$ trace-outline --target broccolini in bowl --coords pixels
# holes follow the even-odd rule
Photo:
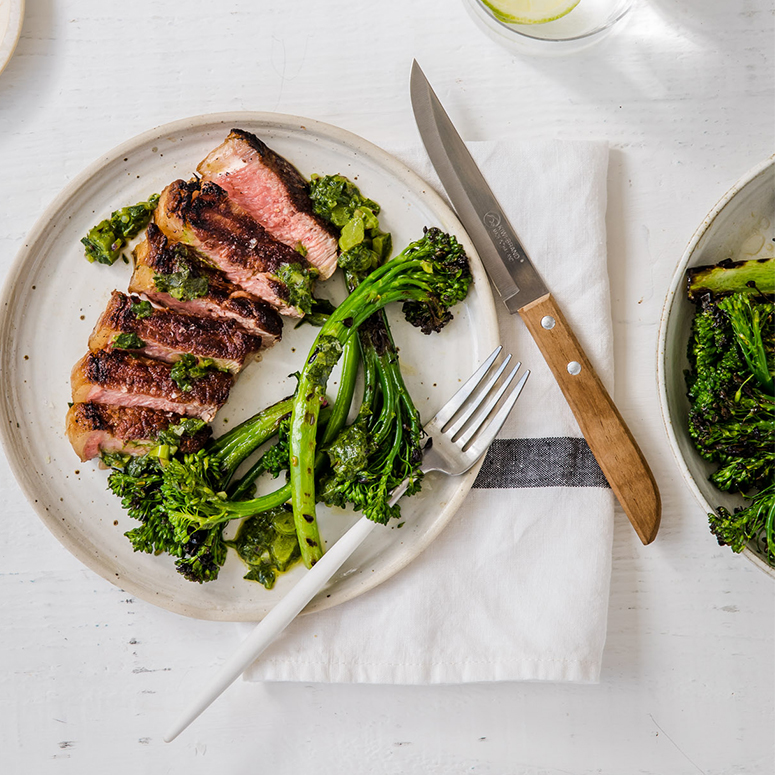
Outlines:
[[[658,364],[663,419],[681,471],[708,516],[709,529],[721,544],[743,554],[775,578],[775,350],[775,244],[772,237],[775,218],[775,165],[772,157],[752,170],[721,199],[694,235],[677,270],[663,311]]]

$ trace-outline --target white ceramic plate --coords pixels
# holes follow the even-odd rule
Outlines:
[[[12,56],[21,33],[24,14],[24,0],[0,0],[0,71],[1,73]]]
[[[707,515],[721,504],[730,510],[745,503],[740,497],[723,493],[715,488],[707,479],[716,466],[703,460],[696,451],[687,429],[689,405],[683,371],[688,368],[687,349],[695,307],[685,296],[685,274],[689,267],[716,263],[727,258],[738,260],[771,256],[775,253],[775,155],[753,169],[730,189],[706,217],[692,238],[682,258],[672,282],[662,314],[658,361],[661,409],[670,442],[683,476]],[[754,546],[744,550],[744,555],[775,579],[775,570],[764,561]]]
[[[256,113],[233,113],[196,117],[151,130],[110,152],[75,179],[38,220],[9,275],[2,300],[3,315],[0,324],[0,431],[13,471],[31,503],[57,538],[88,567],[135,596],[179,613],[204,619],[259,621],[305,571],[299,567],[281,577],[272,592],[242,578],[245,568],[232,550],[218,580],[202,585],[187,582],[174,569],[172,559],[134,553],[123,533],[135,525],[106,487],[106,473],[93,462],[80,464],[64,435],[64,420],[70,395],[69,371],[86,350],[88,336],[113,288],[126,289],[132,268],[119,261],[112,267],[86,263],[79,240],[90,227],[121,206],[143,200],[176,178],[190,178],[198,162],[236,126],[255,133],[297,166],[303,175],[341,173],[356,181],[364,193],[382,204],[382,227],[392,232],[396,250],[422,235],[423,226],[436,225],[457,235],[470,255],[475,284],[450,325],[439,334],[427,337],[401,320],[397,309],[390,315],[408,385],[425,422],[498,343],[497,323],[490,288],[480,262],[457,219],[441,198],[401,163],[373,145],[341,129],[302,118]],[[459,506],[477,474],[475,470],[460,478],[429,476],[421,494],[403,502],[404,527],[377,529],[310,606],[314,611],[346,601],[381,583],[419,554],[439,533]],[[286,324],[283,341],[242,373],[215,424],[215,435],[293,391],[294,380],[288,376],[300,367],[316,332],[312,327]],[[335,540],[355,520],[354,514],[320,508],[321,533],[327,544]]]

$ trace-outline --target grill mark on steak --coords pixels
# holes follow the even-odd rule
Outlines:
[[[195,255],[194,251],[179,243],[170,243],[155,223],[150,223],[147,229],[146,237],[134,251],[135,268],[129,284],[129,292],[140,294],[165,307],[217,319],[230,318],[235,320],[250,333],[261,336],[263,348],[272,346],[282,336],[282,319],[275,309],[265,302],[229,281],[223,273],[207,265]],[[157,289],[154,279],[155,275],[171,275],[187,271],[189,277],[195,279],[204,278],[207,283],[207,289],[203,295],[189,300],[181,300]]]
[[[258,222],[230,200],[223,189],[211,182],[177,180],[162,191],[155,215],[156,224],[169,239],[193,247],[205,256],[208,261],[225,273],[228,279],[271,304],[282,313],[300,317],[304,314],[288,304],[288,288],[274,275],[281,266],[295,263],[308,269],[309,263],[294,249],[272,238]]]
[[[137,455],[146,453],[160,433],[184,419],[181,415],[140,406],[119,406],[88,402],[72,404],[67,414],[66,423],[67,434],[71,444],[82,461],[90,460],[103,452],[120,452]],[[184,453],[196,452],[204,446],[211,434],[210,426],[206,426],[193,435],[184,435],[180,440],[179,449]]]
[[[193,380],[190,391],[183,391],[172,378],[170,364],[121,351],[100,351],[87,353],[74,367],[71,377],[73,403],[93,402],[126,406],[144,406],[162,411],[201,418],[207,422],[211,422],[217,411],[227,400],[233,381],[232,375],[221,371],[209,371],[200,378]]]
[[[172,362],[178,360],[186,352],[201,358],[212,358],[218,367],[237,373],[250,355],[261,348],[261,338],[248,333],[234,320],[202,317],[162,308],[153,308],[149,314],[139,317],[133,309],[142,301],[138,296],[128,296],[114,289],[106,309],[100,318],[89,339],[89,350],[112,349],[115,337],[121,333],[133,333],[146,343],[145,347],[135,350],[157,359]]]
[[[300,244],[305,247],[307,261],[318,269],[323,279],[329,278],[337,267],[338,237],[332,226],[314,213],[307,182],[294,166],[253,134],[239,129],[232,129],[226,140],[206,157],[197,168],[205,181],[212,181],[222,187],[233,201],[261,223],[274,238],[294,248]]]

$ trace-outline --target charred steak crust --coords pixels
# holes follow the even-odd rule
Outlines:
[[[176,352],[193,353],[200,357],[206,357],[243,363],[248,356],[261,348],[261,338],[247,332],[235,321],[226,318],[218,319],[196,316],[161,308],[155,308],[145,317],[140,318],[134,310],[141,300],[138,296],[128,296],[114,289],[108,305],[99,322],[95,331],[102,326],[117,331],[136,334],[144,341],[158,343]]]
[[[231,312],[243,321],[243,326],[258,330],[272,338],[279,339],[282,334],[282,318],[270,305],[230,282],[223,273],[209,266],[196,256],[193,250],[179,243],[170,243],[156,224],[152,223],[147,228],[145,245],[135,253],[136,266],[147,266],[155,275],[170,275],[186,270],[191,278],[206,278],[207,289],[201,301],[211,303],[225,312]],[[130,285],[130,290],[160,297],[165,294],[154,293],[155,288],[142,288],[135,286],[137,270]]]
[[[193,381],[189,391],[182,390],[172,378],[170,364],[120,351],[101,351],[89,353],[76,367],[82,366],[83,376],[87,383],[95,384],[107,389],[165,399],[178,403],[195,404],[220,407],[227,400],[233,381],[232,375],[219,371],[208,371],[204,376]]]
[[[170,243],[155,223],[151,222],[146,229],[146,244],[143,250],[136,249],[135,256],[136,261],[152,268],[158,275],[170,275],[188,268],[194,277],[201,276],[199,272],[200,263],[189,257],[190,249],[179,243]]]
[[[276,311],[268,305],[247,292],[234,289],[222,302],[223,308],[246,320],[254,320],[256,325],[273,338],[279,339],[282,335],[282,319]]]
[[[307,262],[296,250],[272,238],[261,225],[229,199],[225,191],[215,183],[196,180],[189,181],[177,180],[164,190],[160,203],[168,219],[178,220],[196,232],[196,236],[205,247],[223,251],[230,262],[254,273],[262,272],[275,273],[282,265],[295,263],[307,267]]]
[[[287,190],[292,203],[296,209],[309,215],[327,232],[338,239],[338,235],[333,227],[314,212],[309,192],[309,185],[297,169],[286,159],[275,152],[254,134],[237,128],[231,130],[230,135],[241,139],[248,143],[259,155],[266,166],[276,173],[285,186]]]
[[[68,421],[72,423],[74,430],[79,433],[104,432],[121,441],[154,441],[161,432],[185,419],[182,415],[139,406],[130,407],[87,402],[72,405]],[[194,452],[202,448],[211,435],[210,426],[205,426],[196,433],[190,436],[184,435],[180,441],[180,450],[185,453]]]
[[[92,430],[99,431],[112,429],[113,425],[101,410],[101,405],[90,402],[73,405],[70,410],[70,414],[75,422],[86,430]]]

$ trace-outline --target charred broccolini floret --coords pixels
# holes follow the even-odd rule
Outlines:
[[[202,528],[214,527],[232,519],[249,516],[263,510],[282,505],[288,498],[287,491],[279,490],[263,497],[246,500],[237,500],[227,494],[228,486],[238,467],[258,448],[278,433],[293,404],[292,399],[284,399],[239,425],[200,451],[192,454],[173,456],[165,466],[161,490],[165,511],[172,522],[183,526],[193,525]]]
[[[775,566],[775,484],[771,484],[751,498],[750,505],[730,511],[723,507],[719,507],[716,514],[709,514],[710,527],[720,545],[728,545],[734,552],[739,553],[749,544],[755,544],[766,557],[770,565]]]
[[[103,455],[103,461],[114,469],[108,479],[109,489],[120,498],[123,507],[131,517],[142,523],[125,534],[136,551],[156,554],[167,553],[176,558],[176,569],[189,580],[203,582],[216,578],[226,556],[226,548],[222,541],[220,532],[201,530],[193,526],[184,532],[171,521],[164,507],[162,489],[165,463],[177,452],[173,439],[158,439],[158,445],[147,454],[139,457],[120,455]],[[202,421],[186,421],[170,430],[174,432],[186,424]]]
[[[133,458],[127,455],[103,456],[103,461],[114,469],[108,479],[108,486],[122,501],[122,507],[142,524],[126,534],[136,551],[159,554],[165,552],[177,558],[176,569],[189,580],[203,582],[215,579],[226,558],[226,546],[222,537],[222,523],[233,513],[216,507],[219,503],[229,503],[225,490],[238,467],[259,447],[274,436],[292,408],[291,399],[285,399],[244,422],[194,454],[180,454],[176,444],[181,434],[193,434],[203,426],[202,421],[188,419],[161,434],[156,445],[148,454]],[[290,495],[287,487],[284,497],[259,499],[264,508],[285,503]],[[232,516],[246,516],[256,512],[254,500],[242,513]]]

